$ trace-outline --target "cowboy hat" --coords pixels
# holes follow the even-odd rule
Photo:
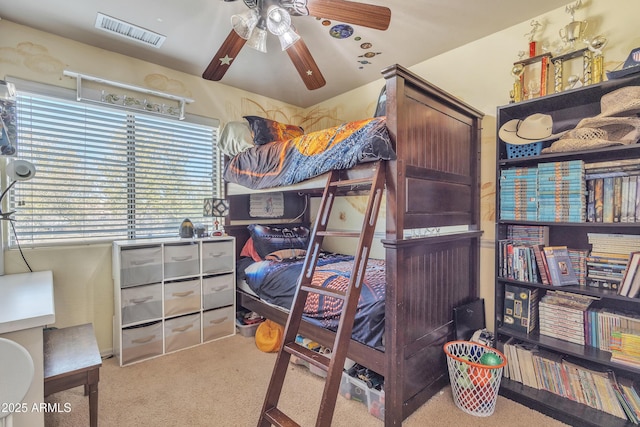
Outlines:
[[[536,113],[522,119],[517,119],[511,120],[502,125],[499,130],[499,135],[500,139],[509,144],[520,145],[546,141],[558,138],[562,133],[552,134],[553,123],[552,116],[546,114]]]
[[[640,86],[627,86],[604,94],[601,98],[601,113],[596,117],[625,116],[630,116],[640,113]]]
[[[543,149],[541,153],[548,153],[567,152],[600,148],[615,145],[627,145],[636,143],[640,137],[640,117],[597,117],[583,119],[574,129],[570,130],[566,133],[549,147]]]

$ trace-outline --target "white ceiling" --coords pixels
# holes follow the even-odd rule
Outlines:
[[[337,21],[326,27],[320,19],[309,16],[293,17],[293,24],[306,43],[327,82],[324,87],[311,91],[306,88],[286,53],[281,51],[277,37],[269,35],[266,54],[244,47],[224,77],[222,83],[303,107],[308,107],[347,91],[381,78],[380,70],[395,63],[409,67],[442,53],[568,4],[566,0],[358,0],[358,2],[387,6],[391,11],[391,22],[388,30],[382,31],[354,26],[354,35],[343,40],[331,37],[329,30]],[[0,0],[0,18],[194,75],[200,76],[230,31],[230,16],[246,10],[244,1],[198,0]],[[94,28],[97,12],[117,18],[164,35],[168,38],[160,48],[150,47]],[[361,56],[366,52],[359,46],[364,42],[371,43],[375,56],[368,59]]]

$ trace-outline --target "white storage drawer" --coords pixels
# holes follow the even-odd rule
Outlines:
[[[200,309],[201,293],[200,278],[189,280],[164,283],[164,312],[165,316],[169,316],[182,314],[201,310]]]
[[[121,307],[122,323],[126,324],[162,318],[162,283],[138,286],[126,288],[121,290]]]
[[[224,275],[207,277],[203,278],[202,284],[203,298],[203,309],[206,310],[213,309],[234,304],[234,292],[235,294],[234,278],[234,274],[226,274]]]
[[[203,341],[208,341],[227,336],[233,335],[235,332],[235,310],[233,306],[223,308],[204,312],[203,313]]]
[[[163,354],[162,322],[160,322],[122,329],[122,364],[130,363]]]
[[[234,271],[234,246],[233,241],[220,241],[218,242],[203,242],[202,247],[202,271],[203,274],[209,274]]]
[[[193,242],[183,244],[173,244],[164,246],[164,279],[168,279],[180,277],[198,275],[199,273],[199,248],[197,243]]]
[[[121,288],[137,285],[157,283],[162,281],[162,247],[159,245],[151,247],[126,248],[121,251]]]
[[[169,319],[165,321],[165,351],[168,352],[174,351],[199,344],[201,336],[201,320],[200,313]]]

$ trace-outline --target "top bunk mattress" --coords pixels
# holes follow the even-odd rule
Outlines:
[[[234,156],[225,167],[224,178],[228,183],[255,190],[274,189],[295,185],[313,178],[324,183],[325,179],[317,178],[332,170],[350,169],[358,164],[380,160],[392,160],[396,158],[387,129],[385,116],[350,122],[339,126],[310,133],[286,140],[270,142],[262,145],[257,145]],[[228,194],[238,194],[239,190],[234,191],[233,187],[229,187]]]

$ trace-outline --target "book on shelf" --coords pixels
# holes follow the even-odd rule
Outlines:
[[[572,265],[567,246],[546,246],[542,248],[542,250],[545,257],[549,272],[550,282],[551,286],[557,286],[578,285],[578,279]]]
[[[631,292],[632,285],[636,279],[636,275],[638,278],[638,287],[640,287],[640,274],[636,274],[638,269],[638,266],[640,262],[640,251],[635,251],[630,254],[628,263],[627,263],[622,282],[618,292],[619,295],[632,297]]]
[[[517,331],[525,333],[529,333],[537,327],[538,311],[539,289],[519,286],[509,284],[505,284],[504,295],[504,301],[503,324],[504,326]]]
[[[618,376],[617,379],[618,385],[623,395],[631,407],[635,416],[636,424],[640,423],[640,394],[637,393],[639,389],[638,385],[634,380],[629,378],[625,376]],[[633,421],[633,419],[629,418]]]
[[[614,223],[614,177],[609,177],[604,179],[603,192],[603,217],[602,222],[607,223]]]
[[[546,285],[550,285],[549,276],[548,266],[546,264],[546,260],[543,253],[542,249],[545,245],[539,244],[533,246],[533,250],[541,281],[541,283]]]
[[[594,188],[594,212],[595,222],[603,222],[603,211],[604,189],[604,178],[595,179]]]

